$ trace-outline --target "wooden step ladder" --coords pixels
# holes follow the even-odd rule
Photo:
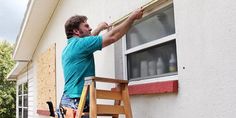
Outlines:
[[[132,118],[132,113],[129,99],[128,86],[128,81],[126,80],[113,79],[109,78],[93,77],[88,77],[90,78],[85,78],[85,81],[82,93],[78,107],[77,116],[77,118],[81,118],[82,115],[90,114],[89,115],[90,118],[97,118],[97,116],[112,116],[112,118],[118,118],[119,116],[119,114],[124,114],[126,118]],[[96,82],[101,82],[117,84],[115,85],[118,86],[110,90],[106,90],[96,89]],[[90,93],[90,106],[89,113],[83,113],[83,109],[85,105],[86,99],[87,93],[88,95],[88,89]],[[97,104],[97,99],[102,99],[115,100],[114,105],[111,105]],[[121,105],[121,102],[123,102],[123,105]]]

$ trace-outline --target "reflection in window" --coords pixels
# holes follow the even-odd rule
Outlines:
[[[24,98],[24,107],[28,107],[28,95],[25,95]]]
[[[129,31],[126,36],[127,36],[127,49],[129,49],[142,44],[170,35],[175,33],[174,14],[173,6],[171,6],[159,11],[154,13],[133,26]]]
[[[18,87],[18,95],[22,95],[22,85],[21,85],[19,86]]]
[[[19,118],[22,118],[22,108],[17,109],[19,110],[18,114]]]
[[[174,10],[173,5],[170,5],[158,11],[151,14],[132,26],[132,27],[129,31],[126,36],[126,44],[127,50],[133,50],[131,51],[127,51],[126,56],[127,56],[127,60],[128,80],[137,80],[144,79],[153,78],[172,75],[177,74],[177,63],[176,42],[175,31],[174,14]],[[145,43],[153,44],[151,45],[145,45]],[[133,48],[137,46],[140,47]]]
[[[132,79],[149,78],[155,77],[162,76],[169,73],[176,73],[177,71],[177,64],[176,49],[175,40],[169,42],[152,47],[149,48],[138,52],[133,53],[128,55],[128,78],[132,80]]]
[[[19,106],[23,107],[22,106],[22,96],[17,97],[19,98]]]
[[[28,83],[24,83],[23,86],[24,90],[24,94],[28,94]]]
[[[26,108],[24,108],[23,116],[24,118],[28,118],[28,109]]]

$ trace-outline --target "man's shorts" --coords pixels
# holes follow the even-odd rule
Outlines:
[[[64,94],[61,99],[60,106],[65,107],[71,108],[75,110],[77,110],[80,98],[70,98]],[[85,112],[89,112],[89,103],[87,99],[85,105],[83,112],[84,111]]]

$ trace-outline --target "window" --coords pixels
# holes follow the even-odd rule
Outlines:
[[[126,39],[124,45],[125,49],[124,54],[125,59],[124,61],[127,66],[126,71],[128,80],[132,81],[163,77],[169,76],[177,74],[177,61],[176,44],[175,31],[174,12],[173,5],[171,4],[163,8],[150,14],[145,17],[140,21],[134,24],[127,34]]]
[[[28,83],[22,83],[24,84],[20,84],[18,87],[18,118],[27,118],[28,116]]]

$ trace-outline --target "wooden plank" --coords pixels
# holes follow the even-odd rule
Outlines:
[[[97,114],[97,116],[113,116],[113,114]]]
[[[97,114],[124,114],[125,112],[124,111],[124,107],[123,106],[113,105],[104,105],[98,104],[97,107]]]
[[[56,105],[57,107],[56,100],[56,45],[55,43],[52,45],[46,50],[39,54],[36,58],[36,68],[37,66],[36,72],[36,76],[35,78],[37,82],[37,96],[37,109],[42,110],[48,110],[48,107],[46,103],[47,101],[51,101],[55,107]]]
[[[96,90],[96,93],[97,99],[108,99],[117,100],[121,100],[121,92],[117,91],[113,91],[103,90]]]
[[[97,77],[96,77],[92,78],[92,79],[99,82],[103,82],[114,83],[128,83],[128,81],[126,80],[115,79],[109,78]]]
[[[147,3],[140,7],[145,10],[143,11],[146,12],[147,12],[155,6],[159,5],[160,4],[164,1],[168,1],[166,0],[151,0],[151,1]],[[111,26],[115,26],[119,24],[128,18],[132,12],[131,12],[126,15],[115,21],[111,24],[109,25]]]
[[[88,93],[88,87],[90,86],[86,85],[83,87],[81,98],[80,96],[80,99],[77,112],[77,116],[80,118],[81,118],[81,117],[83,114],[83,110],[85,105],[87,93]]]
[[[90,86],[90,118],[97,118],[97,114],[96,99],[96,92],[95,88],[96,90],[95,85],[95,81],[93,80]]]
[[[112,91],[119,91],[121,94],[121,86],[122,85],[118,84],[117,83],[116,88],[112,89]],[[115,100],[114,105],[119,105],[120,107],[121,101],[122,100]],[[119,114],[116,114],[111,117],[113,118],[119,118]]]
[[[124,109],[126,118],[133,118],[132,115],[131,105],[129,100],[128,85],[127,84],[123,84],[122,89],[122,97],[124,105]]]

